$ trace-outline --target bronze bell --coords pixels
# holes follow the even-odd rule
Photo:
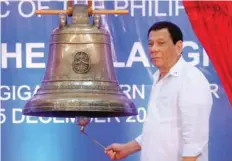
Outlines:
[[[137,115],[137,111],[133,102],[124,94],[119,85],[115,75],[112,58],[111,49],[111,42],[109,33],[103,28],[100,25],[100,16],[94,16],[94,24],[89,23],[88,7],[84,5],[74,5],[72,9],[72,23],[67,25],[67,15],[60,15],[60,25],[52,31],[49,52],[48,62],[45,75],[38,91],[26,104],[23,110],[24,115],[48,117],[105,117],[124,116]]]

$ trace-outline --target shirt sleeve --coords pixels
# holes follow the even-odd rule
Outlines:
[[[192,156],[197,156],[201,154],[205,146],[208,146],[209,130],[209,120],[212,104],[212,95],[210,89],[210,85],[207,80],[202,73],[198,73],[193,72],[191,77],[190,77],[183,83],[179,97],[179,108],[180,112],[181,126],[183,146],[182,155],[183,157]]]
[[[141,147],[142,134],[138,136],[135,138],[135,142],[136,140],[137,142]]]

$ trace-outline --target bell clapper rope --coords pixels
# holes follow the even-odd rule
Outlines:
[[[95,143],[97,144],[104,149],[105,149],[105,146],[98,141],[94,138],[88,135],[85,131],[85,127],[89,124],[90,120],[90,118],[84,117],[76,117],[76,122],[79,127],[80,125],[80,132],[87,136],[89,138]]]

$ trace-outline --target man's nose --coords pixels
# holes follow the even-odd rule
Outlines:
[[[159,47],[158,46],[154,44],[151,48],[151,52],[155,52],[159,51]]]
[[[154,57],[159,51],[159,48],[156,46],[152,46],[150,49],[149,54],[150,52],[150,56]]]
[[[155,51],[150,51],[149,53],[149,57],[152,58],[154,58],[156,56],[157,52]]]

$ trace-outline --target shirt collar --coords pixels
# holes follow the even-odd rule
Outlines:
[[[185,62],[185,61],[182,56],[181,56],[177,62],[170,70],[168,74],[170,75],[177,76],[179,75],[182,69],[183,65]]]

